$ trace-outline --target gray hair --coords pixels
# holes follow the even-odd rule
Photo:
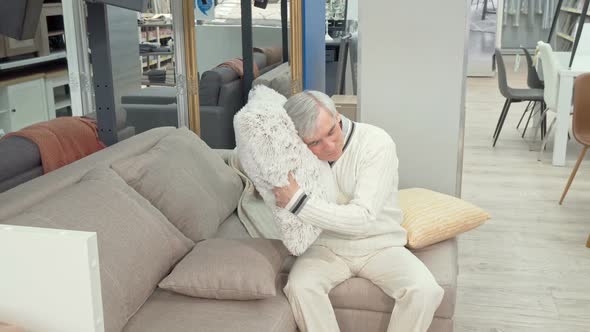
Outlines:
[[[292,120],[298,133],[301,138],[308,138],[313,136],[317,128],[317,118],[321,108],[328,110],[334,119],[338,114],[333,100],[325,94],[319,91],[308,90],[291,96],[284,105],[285,110]]]

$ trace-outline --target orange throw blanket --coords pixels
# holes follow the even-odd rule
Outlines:
[[[91,119],[76,117],[61,117],[48,121],[39,123],[8,134],[3,137],[18,136],[26,138],[35,143],[39,149],[44,173],[47,173],[80,159],[86,156],[105,148],[105,145],[99,141],[98,136],[96,121]]]

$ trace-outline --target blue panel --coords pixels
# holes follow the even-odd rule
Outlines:
[[[303,90],[317,90],[325,92],[325,1],[311,0],[302,0],[303,38]]]

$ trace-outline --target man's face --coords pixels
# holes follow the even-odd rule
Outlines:
[[[317,125],[315,134],[311,137],[305,138],[303,140],[318,159],[325,161],[336,161],[342,155],[344,143],[344,139],[341,127],[340,126],[340,117],[338,114],[335,119],[330,112],[324,108],[320,108],[316,124]]]

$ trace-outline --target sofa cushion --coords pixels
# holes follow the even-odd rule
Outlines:
[[[291,84],[290,67],[288,63],[284,63],[263,74],[254,80],[252,84],[254,86],[261,84],[273,89],[281,94],[287,98],[291,96]]]
[[[239,331],[244,332],[293,332],[297,331],[295,322],[288,302],[285,296],[281,294],[274,297],[253,301],[223,301],[190,297],[163,290],[158,288],[126,326],[123,332],[184,332],[188,331],[211,332]]]
[[[196,135],[187,129],[183,128],[161,140],[155,147],[143,154],[113,163],[111,167],[118,173],[134,188],[157,208],[185,235],[195,241],[208,238],[215,234],[220,223],[224,220],[236,209],[237,203],[242,191],[242,182],[236,173],[212,150]]]
[[[210,239],[198,243],[192,250],[159,285],[162,288],[186,295],[196,297],[217,299],[246,300],[260,299],[275,296],[277,277],[282,264],[289,253],[279,240],[255,239]]]
[[[430,245],[456,236],[462,233],[472,229],[484,223],[489,217],[488,213],[472,204],[458,198],[429,190],[420,188],[406,189],[400,190],[399,195],[400,206],[404,214],[404,220],[402,225],[407,231],[408,240],[407,247],[415,249],[423,248]]]
[[[453,317],[456,299],[457,267],[457,247],[456,238],[445,241],[420,250],[413,251],[416,256],[426,265],[433,275],[438,283],[445,291],[443,299],[441,304],[435,313],[435,317],[449,318]],[[383,291],[368,280],[360,278],[351,278],[338,285],[330,293],[330,299],[334,308],[351,309],[356,309],[391,313],[393,309],[395,301],[384,293]]]
[[[392,315],[388,313],[349,309],[335,309],[335,313],[339,326],[340,332],[374,331],[387,331],[388,326]],[[427,332],[453,332],[454,323],[452,319],[434,317],[430,326]]]
[[[147,299],[156,287],[158,282],[168,273],[173,265],[189,251],[193,243],[171,225],[161,213],[130,187],[111,169],[105,167],[91,170],[78,182],[60,191],[43,201],[30,207],[21,214],[2,223],[16,225],[97,232],[103,308],[105,323],[105,331],[110,332],[118,332]]]
[[[216,67],[204,72],[199,82],[199,99],[200,105],[207,106],[217,106],[219,97],[220,89],[223,84],[239,79],[238,74],[230,68],[226,67]]]

